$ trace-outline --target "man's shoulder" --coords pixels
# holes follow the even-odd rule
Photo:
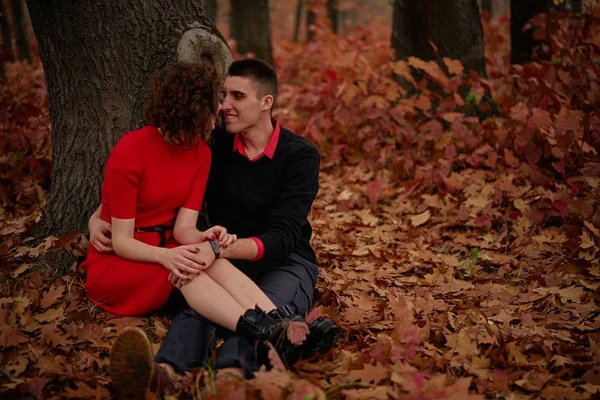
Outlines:
[[[285,150],[291,154],[308,153],[319,154],[318,149],[310,141],[286,128],[280,126],[280,138],[279,140]]]

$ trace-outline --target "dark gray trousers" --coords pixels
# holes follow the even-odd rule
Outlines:
[[[171,300],[169,306],[179,308],[180,312],[176,316],[156,356],[156,362],[171,364],[179,373],[193,368],[202,367],[208,360],[220,336],[224,341],[217,354],[215,368],[225,368],[229,367],[242,368],[248,377],[261,366],[257,363],[254,344],[230,331],[212,323],[187,306],[181,299],[180,291],[175,291],[180,297]],[[287,305],[298,314],[303,315],[310,309],[313,294],[317,279],[317,265],[293,253],[287,260],[267,263],[263,262],[253,263],[241,260],[230,260],[234,265],[252,279],[278,307]]]

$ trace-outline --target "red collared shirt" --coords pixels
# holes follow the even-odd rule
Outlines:
[[[266,147],[261,154],[251,158],[247,155],[243,142],[242,134],[237,132],[234,138],[233,151],[236,151],[247,158],[250,161],[254,162],[259,160],[264,156],[269,157],[267,158],[272,159],[277,146],[280,134],[280,126],[277,120],[273,119],[271,120],[275,127],[270,139]]]

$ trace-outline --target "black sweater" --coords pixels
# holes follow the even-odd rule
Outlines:
[[[316,263],[315,254],[309,243],[313,231],[307,218],[318,190],[318,177],[320,165],[320,156],[318,150],[304,138],[282,127],[276,149],[272,160],[265,156],[256,161],[251,161],[233,149],[234,135],[220,129],[213,131],[212,162],[206,194],[207,211],[211,224],[225,226],[230,233],[235,233],[239,238],[258,237],[264,245],[263,261],[283,259],[294,253]]]

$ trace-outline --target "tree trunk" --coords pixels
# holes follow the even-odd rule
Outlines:
[[[582,11],[582,0],[572,0],[571,8],[571,12],[580,14]]]
[[[217,2],[217,0],[202,0],[202,3],[205,15],[215,24],[216,24],[218,7]]]
[[[295,21],[293,39],[295,43],[299,42],[299,36],[302,18],[302,16],[304,0],[297,0],[297,4],[295,17]]]
[[[460,60],[466,69],[478,72],[481,76],[485,76],[485,68],[483,48],[483,35],[482,28],[477,0],[458,0],[450,2],[443,0],[394,0],[394,6],[393,25],[391,43],[396,59],[405,59],[412,56],[425,60],[433,60],[440,61],[442,57],[447,57]]]
[[[528,1],[516,0],[510,0],[511,26],[510,25],[511,42],[511,64],[522,64],[532,60],[532,54],[534,47],[540,43],[533,38],[531,30],[522,31],[524,26],[534,15],[546,12],[548,8],[547,0],[532,0]]]
[[[244,0],[231,0],[231,32],[232,38],[236,41],[239,54],[253,53],[258,58],[273,64],[270,22],[269,15],[269,0],[256,0],[252,1]]]
[[[175,61],[201,62],[204,58],[212,60],[223,73],[232,59],[225,41],[209,19],[203,14],[200,1],[180,0],[175,3],[171,0],[80,0],[64,1],[28,0],[27,3],[45,73],[52,127],[53,164],[51,188],[42,219],[32,234],[37,237],[87,231],[87,219],[99,204],[104,165],[110,150],[124,133],[143,126],[143,107],[149,74]]]
[[[507,0],[492,0],[492,6],[491,4],[492,13],[492,17],[497,19],[503,17],[508,16],[508,7],[509,5]]]
[[[4,8],[4,4],[2,0],[0,0],[0,26],[2,42],[2,47],[0,50],[0,80],[3,80],[5,78],[5,74],[4,63],[8,60],[12,59],[12,41],[10,29],[10,25]]]
[[[31,55],[29,41],[25,25],[24,11],[25,5],[23,4],[23,0],[11,0],[11,5],[15,37],[16,41],[16,47],[19,60],[24,61],[32,62]]]
[[[315,4],[313,4],[314,0],[307,0],[306,24],[306,42],[314,42],[316,33],[314,29],[317,21],[316,11],[314,10]]]
[[[333,33],[338,34],[339,32],[339,23],[338,12],[339,0],[327,0],[327,13],[329,18],[331,22],[331,28]]]
[[[492,13],[492,0],[481,0],[481,10],[482,12],[486,12],[487,17],[491,17]]]

